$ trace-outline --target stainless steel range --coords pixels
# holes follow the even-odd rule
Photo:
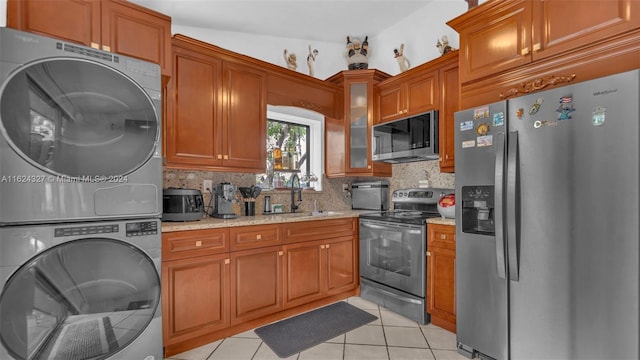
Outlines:
[[[453,189],[424,188],[394,190],[392,197],[393,209],[388,211],[360,214],[360,259],[361,297],[423,324],[430,322],[430,316],[426,311],[426,240],[427,228],[426,219],[440,216],[437,210],[437,202],[441,196],[450,193]]]

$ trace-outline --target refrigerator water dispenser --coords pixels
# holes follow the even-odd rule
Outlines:
[[[468,233],[491,235],[495,235],[494,212],[494,186],[462,186],[462,231]]]

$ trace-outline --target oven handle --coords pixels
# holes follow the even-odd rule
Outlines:
[[[364,220],[360,219],[361,225],[380,230],[399,229],[405,230],[410,229],[414,229],[411,231],[418,232],[422,231],[423,225],[402,224],[394,223],[383,223]]]

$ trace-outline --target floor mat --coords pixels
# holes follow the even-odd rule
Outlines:
[[[255,333],[281,358],[285,358],[338,336],[375,320],[377,317],[343,301],[321,308],[256,329]]]

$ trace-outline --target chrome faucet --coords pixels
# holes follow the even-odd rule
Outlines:
[[[298,197],[297,201],[302,203],[302,190],[300,182],[300,180],[297,174],[294,174],[291,178],[291,212],[294,214],[299,207],[296,203],[295,196],[295,180],[297,180],[298,184]]]

